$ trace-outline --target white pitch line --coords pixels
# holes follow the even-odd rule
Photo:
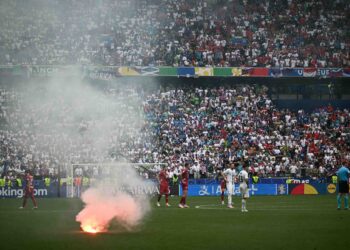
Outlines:
[[[280,207],[276,207],[256,208],[250,208],[251,211],[320,211],[324,210],[325,211],[330,211],[327,209],[328,210],[321,209],[323,210],[316,210],[313,208],[300,207],[286,206],[281,206]],[[240,210],[240,206],[232,209],[227,208],[227,206],[219,204],[208,204],[206,205],[198,205],[194,207],[197,209],[217,210]],[[333,206],[331,207],[328,208],[331,209],[335,207]]]

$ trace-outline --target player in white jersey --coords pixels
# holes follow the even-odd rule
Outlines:
[[[226,187],[228,195],[228,208],[233,208],[232,197],[232,196],[234,193],[234,179],[236,175],[236,173],[234,163],[231,162],[228,168],[222,172],[222,174],[225,179],[226,183]]]
[[[241,171],[238,175],[238,179],[240,184],[240,192],[242,196],[242,212],[248,212],[248,210],[246,208],[246,201],[249,197],[249,188],[248,190],[249,179],[248,174],[246,170],[246,164],[244,164]]]

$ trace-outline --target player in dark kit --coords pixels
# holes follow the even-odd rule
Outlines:
[[[189,164],[187,163],[185,163],[185,165],[181,172],[181,180],[182,190],[183,194],[179,204],[180,209],[181,208],[188,208],[190,207],[186,204],[186,200],[188,191],[189,171]]]
[[[163,194],[164,196],[165,194],[166,206],[168,207],[170,206],[168,202],[169,202],[169,197],[168,199],[169,193],[169,186],[167,178],[168,178],[168,175],[165,169],[162,169],[159,173],[158,178],[160,185],[159,193],[158,198],[157,205],[159,208],[160,204],[160,200]]]
[[[33,209],[37,209],[38,208],[37,203],[34,197],[34,192],[33,177],[28,170],[26,170],[25,175],[25,186],[24,190],[23,203],[20,209],[23,209],[26,205],[28,196],[29,197],[33,200],[32,201],[34,206]]]

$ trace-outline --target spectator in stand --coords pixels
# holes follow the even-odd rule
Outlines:
[[[75,64],[85,64],[131,66],[145,66],[164,65],[169,66],[268,67],[350,67],[348,37],[347,30],[348,24],[347,16],[350,6],[347,0],[329,1],[325,0],[289,1],[253,1],[157,0],[84,1],[84,0],[62,2],[58,0],[37,1],[3,0],[0,4],[0,63],[9,65],[28,64],[56,64],[60,65]]]
[[[311,113],[307,113],[302,110],[295,112],[284,109],[277,109],[268,97],[266,87],[257,85],[237,85],[228,87],[222,86],[215,88],[191,88],[141,93],[131,86],[126,89],[116,89],[108,88],[100,92],[102,99],[109,98],[113,99],[113,119],[106,150],[101,154],[89,139],[88,134],[97,130],[98,119],[92,117],[84,121],[72,119],[69,106],[58,109],[59,100],[50,99],[45,107],[39,109],[23,104],[23,100],[35,90],[15,90],[0,89],[1,124],[0,137],[0,164],[6,177],[8,171],[20,173],[29,168],[36,176],[58,175],[57,167],[60,163],[62,176],[67,171],[66,166],[75,163],[84,163],[113,162],[123,158],[135,163],[165,163],[173,169],[174,173],[180,174],[180,166],[187,162],[192,166],[199,166],[198,172],[203,177],[215,178],[219,170],[223,169],[231,161],[249,160],[250,168],[261,177],[267,177],[291,175],[297,177],[301,174],[315,176],[325,173],[330,176],[335,172],[335,167],[340,158],[350,159],[349,138],[350,115],[348,110],[339,110],[328,107],[318,109]],[[73,131],[79,130],[79,137],[74,139],[61,132],[66,126]],[[52,126],[46,118],[55,113],[61,120]],[[96,176],[100,174],[96,167],[90,171],[83,169],[83,175]],[[87,125],[84,131],[80,129],[82,123]],[[41,125],[46,130],[37,132]],[[114,108],[123,106],[123,112]],[[139,112],[134,110],[142,110],[142,118]]]

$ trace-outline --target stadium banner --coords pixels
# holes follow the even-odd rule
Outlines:
[[[280,67],[276,68],[270,68],[269,71],[268,75],[271,77],[282,77],[283,75],[282,68],[278,68]]]
[[[317,76],[320,77],[339,77],[343,76],[343,69],[341,68],[321,68],[317,69]]]
[[[303,69],[301,68],[283,68],[282,71],[282,76],[285,77],[302,77],[303,75]]]
[[[327,194],[332,194],[336,193],[337,189],[336,185],[332,183],[321,183],[309,184],[303,183],[301,184],[289,184],[288,190],[290,195],[308,195]]]
[[[303,76],[306,77],[315,77],[317,72],[317,69],[315,68],[304,68],[303,72]]]
[[[0,65],[0,76],[8,77],[19,76],[28,76],[29,68],[28,66],[24,65],[14,65],[16,66],[9,65],[11,66],[6,65],[2,65],[1,67]]]
[[[9,76],[34,77],[51,77],[57,74],[64,74],[67,76],[76,76],[81,71],[84,75],[84,76],[92,79],[105,80],[111,80],[116,77],[125,76],[178,76],[193,77],[200,76],[235,77],[241,76],[248,77],[314,77],[329,78],[350,77],[350,68],[313,68],[309,67],[305,68],[283,68],[275,67],[271,68],[257,67],[161,67],[149,66],[145,67],[141,66],[98,66],[90,65],[86,66],[62,65],[0,65],[0,75],[5,77]]]
[[[44,186],[39,186],[34,188],[34,196],[37,197],[58,197],[58,192],[57,185],[51,185],[48,187]],[[0,198],[22,198],[24,194],[24,192],[23,188],[11,187],[4,187],[0,188]],[[66,196],[64,191],[62,187],[61,189],[61,197],[65,197]]]
[[[53,65],[33,65],[29,67],[29,75],[32,77],[51,77],[56,74],[60,71],[61,66]]]
[[[158,75],[159,73],[159,68],[157,67],[150,67],[133,66],[129,66],[127,67],[116,67],[116,75],[119,76],[151,76]]]
[[[286,184],[250,184],[249,187],[249,191],[250,195],[287,195],[288,193],[288,185]],[[221,194],[221,188],[219,184],[217,184],[199,185],[195,184],[191,185],[190,183],[188,190],[188,196],[220,196]],[[234,190],[234,194],[236,195],[240,195],[239,184],[235,184]],[[179,195],[182,195],[182,188],[180,184],[179,187]]]
[[[104,80],[108,81],[113,79],[116,77],[116,73],[114,69],[115,68],[101,67],[98,67],[94,68],[88,68],[83,71],[85,77],[86,77],[93,80]]]
[[[195,75],[198,76],[213,76],[213,68],[211,67],[195,67]]]
[[[243,68],[242,69],[242,76],[262,77],[266,77],[269,76],[269,70],[268,68],[258,67],[245,67]]]
[[[219,68],[215,67],[213,70],[214,76],[218,76],[222,77],[229,76],[233,76],[232,69],[234,68]]]
[[[160,67],[159,70],[159,75],[162,76],[177,76],[177,68],[173,67]]]
[[[331,68],[333,69],[329,69],[328,76],[329,77],[342,77],[343,75],[343,69],[341,68]]]
[[[350,68],[344,68],[343,71],[343,77],[350,77]]]
[[[231,71],[232,71],[232,75],[235,76],[242,76],[242,68],[234,67],[233,67]]]
[[[189,77],[193,76],[191,77],[195,76],[195,68],[193,67],[179,67],[178,66],[177,71],[178,76],[184,76]]]
[[[271,77],[303,77],[304,71],[304,69],[302,68],[270,68],[268,72],[268,75]]]

